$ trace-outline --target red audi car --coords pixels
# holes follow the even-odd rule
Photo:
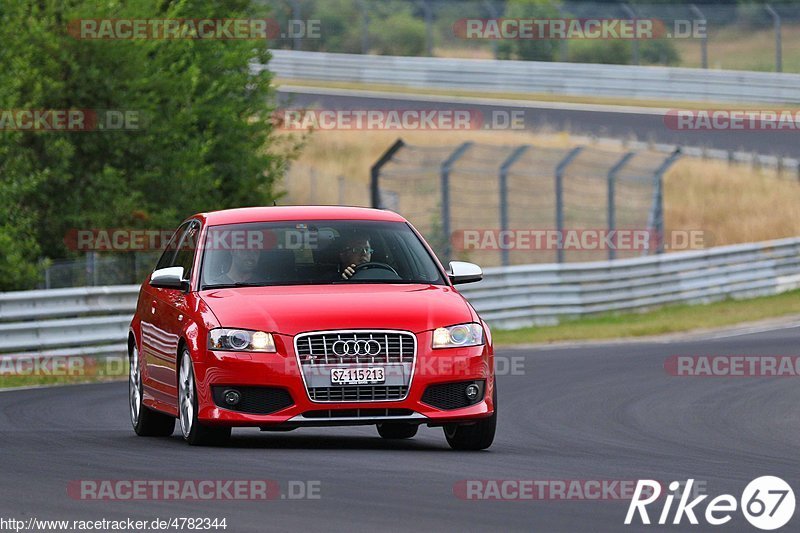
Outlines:
[[[224,445],[235,426],[281,431],[310,426],[375,425],[380,436],[389,439],[412,438],[421,424],[443,427],[448,444],[456,450],[487,449],[493,442],[497,418],[493,352],[490,329],[453,285],[480,280],[483,272],[474,264],[453,261],[446,272],[429,246],[408,221],[393,212],[354,207],[267,207],[228,210],[194,215],[178,228],[149,278],[141,288],[128,339],[130,362],[129,396],[131,421],[138,436],[167,436],[173,434],[176,417],[185,440],[194,445]]]

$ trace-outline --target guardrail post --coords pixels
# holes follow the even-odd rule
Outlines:
[[[664,242],[665,238],[664,231],[663,208],[663,176],[666,172],[677,160],[681,155],[681,150],[679,146],[661,164],[654,173],[654,190],[653,205],[651,209],[650,218],[648,226],[653,229],[657,239],[658,239],[656,253],[660,254],[664,252]]]
[[[707,34],[708,32],[707,25],[707,19],[700,9],[694,4],[690,4],[689,7],[692,12],[703,24],[705,30],[700,41],[701,47],[701,61],[703,70],[708,68],[707,44],[708,40]],[[693,24],[691,28],[695,28]]]
[[[441,224],[443,237],[444,255],[443,260],[445,263],[449,261],[451,256],[451,231],[450,208],[450,189],[449,180],[452,167],[455,163],[474,143],[468,141],[462,144],[455,149],[441,165],[440,169],[441,175],[440,183],[441,189]]]
[[[382,208],[381,204],[379,184],[379,177],[381,168],[390,161],[396,152],[402,148],[406,144],[399,138],[391,147],[386,150],[379,159],[375,162],[371,168],[371,203],[373,208]]]
[[[563,241],[564,235],[563,182],[563,175],[567,167],[578,155],[584,148],[580,146],[571,150],[558,164],[555,171],[556,228],[559,236],[559,245],[557,251],[557,263],[563,263],[564,259]]]
[[[615,231],[616,227],[616,202],[615,187],[617,175],[627,163],[636,153],[631,151],[622,156],[620,160],[612,166],[607,175],[607,221],[609,233]],[[611,246],[608,251],[608,259],[611,260],[615,259],[616,253],[615,247]]]
[[[508,189],[507,182],[508,172],[511,167],[528,149],[529,145],[521,145],[514,150],[502,163],[499,170],[499,197],[500,219],[500,227],[502,233],[508,230]],[[501,263],[504,267],[509,265],[509,251],[505,248],[501,247]]]

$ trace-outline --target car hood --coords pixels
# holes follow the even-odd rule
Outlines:
[[[425,284],[332,284],[334,285],[249,287],[201,291],[200,295],[223,326],[267,331],[288,335],[309,331],[352,328],[401,329],[417,332],[474,320],[471,309],[462,296],[451,287]]]

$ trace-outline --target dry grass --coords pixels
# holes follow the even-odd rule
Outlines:
[[[710,68],[719,69],[773,71],[775,66],[775,35],[772,28],[758,29],[743,29],[736,26],[730,26],[715,30],[711,28],[708,39],[708,62]],[[783,23],[782,33],[783,72],[800,72],[800,25]],[[675,39],[674,43],[681,57],[680,67],[701,67],[700,40],[689,40]]]
[[[665,224],[668,229],[701,229],[707,234],[706,245],[719,245],[759,241],[800,235],[800,185],[796,180],[776,177],[776,171],[754,169],[748,165],[730,165],[724,162],[684,158],[665,176]]]
[[[518,132],[480,132],[471,131],[457,132],[449,131],[445,132],[333,131],[317,131],[312,134],[300,157],[292,166],[283,185],[285,192],[284,204],[308,204],[331,205],[339,204],[369,206],[370,202],[369,192],[370,168],[385,150],[400,137],[409,144],[429,146],[453,146],[466,141],[484,142],[488,144],[511,145],[534,143],[540,146],[565,147],[570,145],[569,136],[565,134],[551,135],[536,135]]]
[[[778,176],[774,170],[753,168],[746,164],[735,164],[684,157],[665,176],[665,225],[667,230],[703,230],[706,246],[758,241],[800,235],[800,186],[796,179]],[[467,140],[494,145],[515,145],[529,143],[538,146],[564,148],[575,144],[566,133],[492,132],[465,131],[461,132],[377,132],[338,131],[313,133],[299,159],[293,165],[284,184],[287,193],[282,204],[322,204],[369,205],[369,168],[400,135],[409,144],[429,146],[454,146]]]

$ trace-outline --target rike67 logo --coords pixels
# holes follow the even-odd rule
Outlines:
[[[772,476],[762,476],[750,482],[745,488],[739,500],[729,494],[718,495],[706,503],[705,512],[701,512],[701,504],[709,495],[699,495],[690,501],[694,479],[689,479],[681,491],[682,484],[677,481],[671,482],[668,487],[671,494],[667,494],[656,523],[662,525],[668,524],[679,525],[684,518],[691,524],[699,525],[698,514],[710,525],[723,525],[730,521],[738,507],[746,519],[751,525],[761,530],[775,530],[787,524],[794,514],[796,501],[793,490],[783,479]],[[636,522],[635,516],[646,526],[652,523],[647,507],[657,501],[662,495],[662,485],[657,481],[639,479],[624,522],[627,526]],[[677,494],[679,500],[673,514],[672,506]]]

